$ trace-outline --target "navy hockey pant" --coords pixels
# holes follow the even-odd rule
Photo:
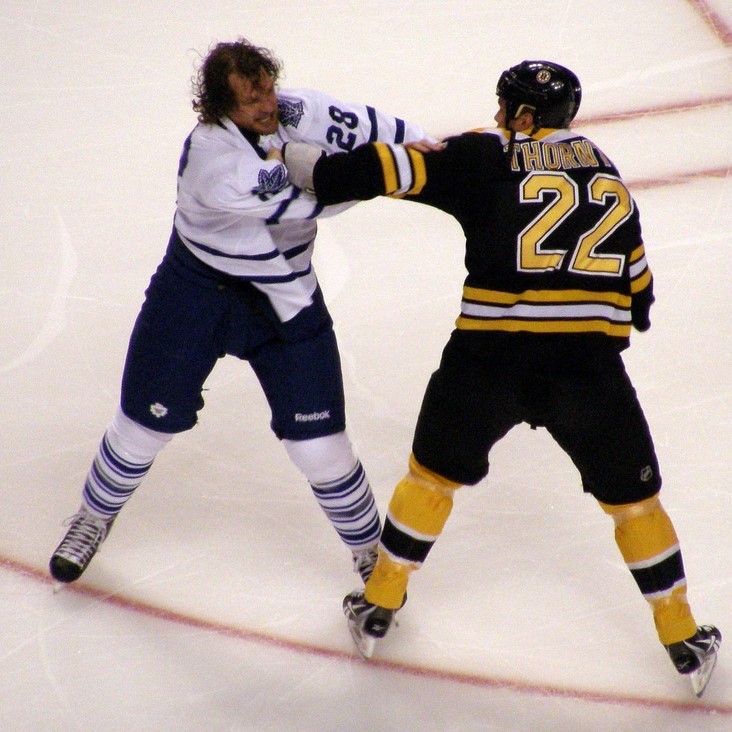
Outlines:
[[[340,359],[331,319],[318,288],[313,297],[314,303],[284,325],[279,321],[266,297],[249,283],[220,273],[197,260],[173,234],[164,259],[152,278],[131,336],[122,381],[121,407],[126,415],[143,426],[160,432],[175,433],[192,428],[203,405],[202,388],[218,359],[228,354],[249,361],[263,389],[272,413],[271,428],[280,439],[303,440],[337,433],[345,429],[345,407]]]

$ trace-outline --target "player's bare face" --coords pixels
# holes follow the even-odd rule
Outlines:
[[[240,127],[263,136],[275,133],[278,125],[277,102],[274,83],[271,76],[263,72],[256,82],[239,74],[230,74],[228,78],[230,86],[235,95],[236,106],[228,115],[231,120]]]
[[[534,123],[533,109],[527,105],[520,105],[518,114],[511,120],[507,120],[507,103],[505,99],[498,97],[499,108],[494,117],[498,128],[513,130],[519,132],[529,131],[535,128]]]

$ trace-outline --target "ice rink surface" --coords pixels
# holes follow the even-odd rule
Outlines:
[[[0,729],[16,731],[241,730],[732,730],[732,506],[729,457],[732,444],[732,5],[729,0],[470,2],[284,2],[162,2],[4,0],[0,12],[2,168],[0,204],[0,365],[3,507],[0,528]],[[248,364],[224,359],[211,376],[200,424],[165,449],[82,580],[54,595],[46,562],[63,533],[62,520],[76,511],[85,474],[115,406],[127,340],[146,285],[165,249],[175,204],[175,176],[181,144],[194,124],[189,83],[197,59],[212,43],[242,36],[269,47],[285,62],[284,86],[319,88],[343,99],[366,102],[423,125],[437,136],[493,124],[495,80],[503,69],[526,58],[550,58],[573,68],[583,81],[584,98],[575,127],[595,140],[617,164],[639,204],[657,295],[651,332],[635,336],[626,360],[651,424],[665,480],[663,499],[682,541],[692,606],[699,622],[714,622],[728,637],[706,695],[698,701],[658,644],[651,617],[614,544],[611,522],[582,490],[574,467],[544,431],[518,427],[494,449],[489,479],[458,493],[453,515],[423,570],[412,578],[409,603],[369,664],[355,657],[340,609],[341,597],[354,586],[349,557],[268,427],[268,410]],[[350,432],[383,510],[405,467],[422,392],[457,316],[463,275],[461,230],[453,220],[424,206],[378,199],[321,224],[316,263],[336,324],[344,362]]]

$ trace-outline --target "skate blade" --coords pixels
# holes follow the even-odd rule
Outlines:
[[[60,581],[55,581],[53,584],[52,589],[54,594],[56,594],[61,591],[64,587],[65,585],[66,584]]]
[[[349,619],[348,627],[357,650],[362,659],[369,660],[373,653],[376,639],[373,637],[362,633],[355,622]]]
[[[699,699],[703,694],[705,689],[710,679],[716,664],[717,656],[716,652],[709,655],[704,661],[701,666],[690,674],[690,680],[695,694]]]

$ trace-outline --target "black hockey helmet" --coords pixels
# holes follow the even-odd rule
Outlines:
[[[579,109],[581,98],[581,87],[578,77],[570,70],[556,63],[544,61],[524,61],[502,72],[497,84],[496,94],[506,101],[507,120],[513,119],[520,114],[523,106],[531,107],[537,127],[567,128]]]

